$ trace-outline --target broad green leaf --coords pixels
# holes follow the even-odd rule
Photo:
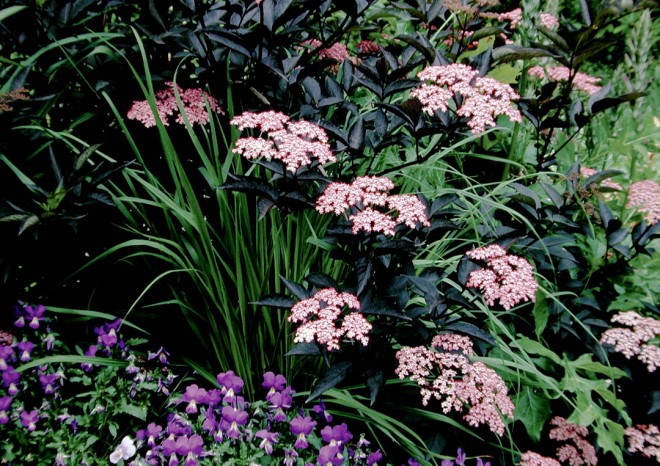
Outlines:
[[[546,299],[545,295],[542,291],[541,293],[537,293],[537,302],[536,302],[532,312],[534,318],[535,326],[535,334],[539,337],[542,335],[547,325],[549,313]]]
[[[623,458],[622,450],[624,446],[624,438],[625,430],[623,426],[608,419],[606,419],[594,426],[594,431],[596,435],[596,443],[602,448],[604,452],[612,453],[616,458],[619,465],[624,465],[626,464]]]
[[[550,405],[550,401],[543,393],[529,386],[525,386],[518,393],[513,401],[515,406],[514,420],[522,422],[528,434],[535,442],[539,442],[541,438],[541,433],[545,424],[551,416],[552,412]]]
[[[119,409],[122,412],[128,414],[141,420],[146,422],[147,415],[147,411],[145,407],[129,404],[124,401],[120,406]]]

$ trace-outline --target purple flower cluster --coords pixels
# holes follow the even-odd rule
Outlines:
[[[457,454],[455,460],[442,460],[441,466],[467,466],[467,456],[460,447],[457,451]],[[476,466],[489,466],[492,464],[489,462],[485,462],[480,458],[476,458]]]
[[[166,426],[153,423],[136,433],[138,458],[149,464],[158,464],[195,466],[203,458],[225,455],[232,449],[241,451],[248,445],[255,453],[254,459],[264,455],[271,456],[286,465],[292,466],[303,458],[310,458],[310,462],[305,464],[335,465],[344,464],[348,458],[355,464],[375,465],[383,457],[379,451],[372,452],[368,448],[368,442],[362,438],[356,443],[351,442],[354,437],[345,423],[331,425],[332,417],[321,402],[308,412],[295,410],[293,406],[294,391],[283,376],[272,372],[265,372],[261,386],[265,391],[265,399],[249,403],[241,395],[244,381],[231,370],[217,375],[218,388],[209,389],[203,388],[195,384],[188,385],[180,396],[174,399],[173,404],[182,407],[177,411],[169,413]],[[325,423],[324,427],[317,432],[319,422]]]

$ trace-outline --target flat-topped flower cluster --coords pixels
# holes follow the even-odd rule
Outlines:
[[[156,93],[155,98],[156,109],[160,120],[165,126],[169,126],[169,117],[176,115],[175,122],[184,126],[186,118],[191,125],[197,124],[204,125],[209,123],[210,117],[207,107],[213,112],[224,114],[216,99],[206,92],[198,88],[183,89],[172,82],[165,82],[167,88]],[[147,128],[155,126],[156,122],[154,114],[148,100],[135,101],[126,116],[130,119],[139,121]],[[176,98],[175,87],[183,106],[183,113],[181,113]]]
[[[357,234],[361,231],[368,233],[382,233],[388,236],[394,236],[396,225],[404,224],[410,228],[416,228],[421,225],[430,226],[425,206],[417,196],[404,194],[398,195],[390,195],[386,193],[395,187],[393,183],[389,178],[372,176],[363,176],[355,179],[352,183],[334,182],[329,184],[316,202],[316,210],[320,213],[332,213],[339,215],[349,212],[348,219],[353,223],[352,230],[353,234]],[[385,212],[375,209],[381,207]]]
[[[602,334],[600,341],[601,344],[610,348],[614,351],[620,353],[628,359],[637,356],[637,359],[647,365],[648,372],[654,372],[660,365],[660,348],[651,342],[660,335],[660,320],[650,317],[644,317],[633,311],[619,313],[612,317],[611,322],[621,324],[625,327],[614,327],[607,330]]]
[[[369,336],[372,326],[362,314],[358,312],[361,306],[357,297],[353,294],[344,292],[340,293],[332,287],[318,291],[312,298],[303,300],[295,304],[291,309],[288,321],[301,324],[296,329],[294,341],[298,343],[303,342],[310,343],[315,341],[319,344],[326,347],[328,351],[340,349],[340,344],[342,340],[356,341],[365,346],[369,343]],[[345,307],[352,311],[344,313]]]
[[[419,72],[417,76],[423,83],[420,87],[411,91],[410,96],[419,100],[423,107],[424,112],[433,115],[435,111],[447,112],[450,107],[450,101],[461,102],[455,110],[457,115],[468,118],[467,124],[473,134],[481,134],[489,127],[496,127],[496,118],[501,115],[508,116],[511,121],[522,122],[522,115],[513,105],[513,101],[520,98],[519,94],[510,86],[489,77],[479,76],[479,71],[465,64],[432,65]],[[463,99],[458,99],[459,94]]]
[[[252,161],[261,157],[267,160],[278,160],[284,163],[288,171],[294,173],[301,167],[309,166],[315,163],[322,165],[337,160],[328,143],[328,137],[324,129],[313,123],[304,120],[292,121],[283,113],[272,111],[266,111],[258,113],[246,112],[232,119],[231,123],[237,126],[239,130],[252,129],[258,129],[262,134],[258,137],[246,137],[240,138],[236,141],[233,151]]]
[[[475,356],[472,341],[467,337],[455,334],[439,334],[433,338],[431,346],[405,347],[397,352],[398,366],[394,373],[401,379],[408,378],[421,386],[422,403],[426,406],[432,397],[440,401],[444,414],[453,411],[462,412],[467,408],[467,412],[463,417],[471,426],[488,425],[491,431],[501,436],[505,433],[505,426],[502,416],[513,419],[514,406],[507,394],[508,389],[500,376],[494,371],[481,362],[471,362],[469,358]]]
[[[484,298],[489,306],[494,306],[497,300],[507,310],[519,303],[525,301],[535,302],[538,285],[533,275],[534,270],[531,264],[525,259],[521,257],[507,254],[506,250],[498,245],[490,245],[485,247],[477,248],[469,251],[465,254],[472,259],[486,262],[487,267],[473,271],[469,275],[466,287],[480,288]]]

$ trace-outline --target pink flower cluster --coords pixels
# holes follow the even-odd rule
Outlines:
[[[360,231],[371,232],[379,232],[392,237],[395,233],[394,228],[399,224],[404,224],[411,228],[415,228],[420,224],[424,226],[430,226],[424,205],[416,195],[388,195],[387,192],[395,187],[392,181],[385,177],[365,176],[356,178],[352,183],[333,182],[328,185],[321,196],[317,199],[316,210],[322,214],[332,212],[339,216],[351,208],[354,212],[347,218],[353,222],[352,232],[357,235]],[[396,219],[389,214],[375,209],[376,206],[396,212]]]
[[[216,99],[200,89],[196,88],[192,88],[184,90],[177,86],[176,88],[183,105],[183,110],[187,119],[191,125],[198,124],[204,125],[209,123],[210,117],[206,105],[214,112],[224,114]],[[158,116],[164,125],[169,126],[168,118],[178,112],[175,122],[181,124],[185,124],[183,116],[179,111],[174,89],[175,84],[172,82],[166,82],[167,88],[158,92],[155,96]],[[134,101],[132,106],[126,115],[130,119],[139,121],[147,128],[152,127],[156,125],[156,120],[148,101],[144,100],[142,101]]]
[[[611,180],[608,178],[602,181],[602,183],[605,187],[616,190],[621,190],[623,189],[621,185]],[[580,167],[580,175],[587,178],[597,173],[597,171],[591,168],[585,167]]]
[[[625,431],[629,446],[629,451],[633,453],[636,452],[640,452],[644,457],[649,458],[655,457],[656,461],[660,463],[660,429],[655,425],[651,424],[649,425],[639,425],[632,427],[628,427]]]
[[[537,65],[528,70],[528,75],[541,79],[546,78],[550,81],[568,81],[571,74],[570,68],[560,66],[545,68]],[[600,82],[600,78],[590,76],[581,72],[577,72],[573,77],[572,86],[576,89],[592,95],[600,90],[602,88],[597,84]]]
[[[467,407],[468,411],[463,417],[471,425],[476,427],[483,424],[488,425],[491,431],[501,436],[504,434],[505,426],[501,415],[513,419],[514,406],[507,394],[507,388],[504,382],[496,372],[480,362],[471,362],[467,357],[474,356],[473,345],[469,338],[454,334],[439,334],[432,339],[432,347],[437,350],[422,346],[416,347],[404,347],[395,354],[399,364],[395,372],[400,379],[409,378],[421,387],[422,402],[425,407],[432,397],[440,401],[444,414],[453,411],[462,412]]]
[[[288,322],[302,323],[296,330],[294,341],[298,343],[303,342],[311,343],[315,341],[322,345],[326,346],[329,351],[340,348],[340,339],[355,340],[367,347],[369,340],[369,336],[372,326],[360,312],[349,312],[342,316],[344,307],[357,311],[362,307],[356,295],[344,292],[339,294],[334,288],[327,288],[319,291],[311,298],[300,301],[292,307]],[[341,320],[340,326],[336,325]]]
[[[505,249],[498,245],[491,245],[466,252],[467,256],[473,259],[487,262],[488,267],[470,272],[466,287],[479,288],[489,306],[493,306],[497,300],[507,310],[523,301],[535,302],[538,284],[534,278],[532,265],[525,259],[521,257],[507,254]]]
[[[563,442],[571,442],[574,444],[566,443],[557,449],[557,457],[560,462],[567,463],[571,466],[580,466],[585,465],[594,466],[598,464],[598,460],[594,447],[586,438],[588,434],[587,428],[570,422],[564,418],[556,415],[549,423],[555,427],[550,430],[548,438]]]
[[[642,362],[646,364],[649,372],[654,372],[660,365],[660,347],[647,343],[660,335],[660,321],[651,317],[643,317],[633,311],[616,314],[610,321],[622,324],[630,328],[617,327],[606,330],[602,335],[600,341],[601,345],[609,345],[613,347],[614,351],[621,353],[628,359],[635,355]]]
[[[346,46],[340,43],[335,43],[329,47],[318,50],[318,58],[321,60],[329,60],[337,63],[330,67],[335,73],[338,71],[340,63],[347,59],[352,59],[352,58]],[[315,49],[319,49],[323,44],[320,40],[312,38],[301,42],[301,45],[308,45]]]
[[[528,452],[522,454],[520,464],[520,466],[562,466],[557,460],[551,458],[545,457],[537,453],[530,451],[526,451]]]
[[[320,127],[314,124],[303,120],[297,121],[290,121],[289,117],[280,112],[270,111],[257,113],[245,112],[239,116],[235,117],[230,121],[242,131],[247,128],[257,129],[264,133],[266,137],[250,137],[240,138],[235,142],[234,151],[249,160],[263,157],[268,160],[274,159],[282,161],[286,166],[287,170],[294,173],[302,166],[310,166],[315,158],[320,164],[337,161],[330,148],[326,132]]]
[[[629,189],[628,193],[627,208],[635,208],[644,213],[646,219],[649,224],[656,224],[660,219],[660,184],[651,180],[643,180],[632,184]]]
[[[547,13],[541,13],[539,17],[541,25],[545,28],[548,29],[554,29],[558,27],[559,26],[559,22],[557,18],[551,14]]]
[[[522,23],[522,8],[517,8],[511,11],[499,14],[498,19],[499,22],[510,21],[510,29],[514,29]]]
[[[521,97],[508,85],[489,77],[478,76],[478,70],[463,64],[450,64],[448,65],[436,65],[428,67],[418,73],[418,78],[426,83],[410,92],[410,96],[420,101],[425,112],[431,115],[437,110],[445,112],[449,109],[449,101],[459,93],[463,98],[462,104],[456,111],[457,115],[469,118],[467,124],[475,135],[482,133],[488,128],[496,125],[495,118],[500,115],[507,115],[512,121],[519,122],[523,120],[519,111],[513,107],[512,101]]]

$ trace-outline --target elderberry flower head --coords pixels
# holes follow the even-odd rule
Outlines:
[[[518,256],[510,255],[499,245],[491,245],[466,252],[467,256],[473,259],[487,262],[487,267],[473,271],[469,275],[466,287],[472,287],[480,289],[488,305],[493,306],[497,300],[507,310],[523,301],[535,302],[538,285],[533,275],[533,267],[527,260]]]
[[[597,465],[598,461],[594,447],[587,440],[588,431],[586,427],[575,424],[559,416],[555,416],[549,423],[554,426],[549,433],[549,438],[559,441],[570,442],[574,444],[564,444],[557,449],[557,457],[560,462],[567,462],[573,466],[588,465],[593,466]]]
[[[627,207],[636,209],[643,213],[648,223],[652,225],[656,223],[660,220],[660,184],[651,180],[644,180],[633,183],[630,187],[628,192]]]
[[[453,411],[462,412],[468,406],[468,411],[463,417],[473,426],[484,424],[500,436],[504,434],[505,426],[500,414],[513,419],[514,407],[507,394],[507,387],[497,373],[480,362],[473,363],[467,358],[473,355],[472,342],[466,337],[453,334],[440,334],[433,338],[431,348],[422,346],[416,347],[404,347],[395,354],[399,364],[395,372],[401,380],[407,377],[421,387],[422,403],[426,406],[432,397],[440,401],[444,414]]]
[[[660,462],[660,430],[657,426],[652,424],[646,425],[637,425],[626,428],[625,432],[629,446],[629,451],[633,453],[638,452],[643,456],[647,458],[655,458],[656,462]]]
[[[367,347],[372,326],[360,312],[343,312],[344,307],[356,311],[360,310],[360,303],[355,295],[348,293],[338,293],[335,289],[327,288],[319,291],[311,298],[300,301],[294,305],[288,318],[289,322],[301,323],[296,330],[295,342],[305,342],[310,343],[314,341],[325,346],[329,351],[340,348],[339,343],[342,338],[357,341]]]
[[[496,126],[495,118],[501,115],[507,116],[511,121],[518,122],[522,121],[522,115],[511,103],[521,97],[510,86],[489,77],[478,76],[479,71],[465,64],[450,64],[448,65],[434,65],[426,68],[418,73],[418,77],[423,83],[421,87],[411,91],[410,96],[417,99],[422,105],[425,113],[432,115],[438,110],[445,112],[449,109],[450,101],[459,94],[463,97],[461,105],[456,109],[456,114],[467,118],[467,124],[473,134],[481,134],[489,127]]]
[[[240,138],[236,141],[233,151],[250,160],[262,157],[268,160],[274,159],[283,162],[289,172],[295,173],[300,167],[309,166],[315,163],[323,165],[337,160],[328,143],[328,137],[324,130],[311,122],[303,121],[292,122],[286,115],[279,112],[269,111],[259,113],[245,112],[231,120],[231,124],[236,125],[241,130],[248,128],[260,129],[262,135],[258,137],[248,137]]]
[[[607,330],[601,335],[600,343],[611,348],[629,359],[633,356],[637,356],[639,360],[647,364],[649,372],[653,372],[660,364],[658,357],[660,354],[660,348],[652,344],[648,343],[660,334],[660,321],[651,317],[643,317],[633,311],[619,313],[612,317],[611,321],[615,323],[619,323],[631,328],[614,327]]]
[[[193,88],[184,90],[177,85],[175,94],[175,83],[166,81],[167,88],[156,93],[155,98],[156,108],[159,118],[165,126],[169,126],[169,117],[178,112],[175,122],[184,125],[186,118],[191,125],[198,124],[202,125],[209,124],[210,118],[207,107],[213,112],[224,114],[216,99],[201,89]],[[148,101],[135,101],[126,116],[130,119],[139,121],[147,128],[156,126],[156,119]],[[183,106],[183,113],[179,113],[179,106],[177,102],[176,93],[178,94]]]
[[[521,457],[520,466],[563,466],[557,460],[550,458],[546,457],[534,452],[528,451],[523,453]]]

